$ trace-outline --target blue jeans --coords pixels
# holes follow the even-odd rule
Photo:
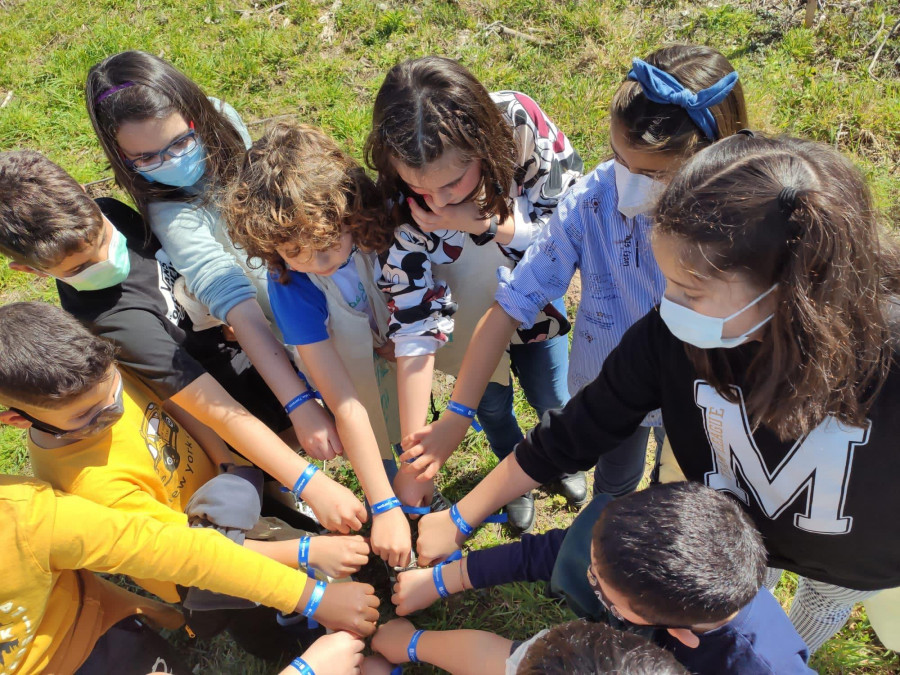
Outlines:
[[[633,434],[613,450],[602,455],[598,461],[595,469],[593,495],[607,494],[618,497],[631,493],[636,489],[644,473],[647,446],[651,427],[639,427]],[[657,444],[656,463],[658,463],[660,452],[665,435],[664,427],[652,427]]]
[[[540,342],[510,346],[510,356],[512,371],[518,379],[528,401],[540,417],[548,410],[563,407],[569,399],[567,384],[569,343],[567,335]],[[506,386],[493,382],[489,383],[478,407],[477,418],[483,428],[492,450],[500,460],[504,459],[524,437],[513,411],[513,388],[511,380]],[[564,305],[560,299],[553,303],[558,310],[565,312]]]

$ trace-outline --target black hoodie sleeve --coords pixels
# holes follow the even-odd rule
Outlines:
[[[563,409],[547,411],[540,422],[516,448],[516,458],[523,470],[535,481],[544,484],[563,474],[588,469],[595,465],[601,455],[615,448],[634,432],[648,413],[660,407],[660,345],[662,325],[657,309],[653,309],[626,332],[618,346],[608,356],[598,377],[579,391]]]

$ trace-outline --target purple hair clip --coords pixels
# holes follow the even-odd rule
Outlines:
[[[127,81],[112,87],[104,91],[99,95],[95,98],[95,104],[98,104],[113,94],[123,89],[130,87],[134,85],[134,83],[130,81]]]

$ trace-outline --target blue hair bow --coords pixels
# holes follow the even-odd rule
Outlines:
[[[717,140],[719,136],[717,124],[709,108],[722,102],[731,91],[738,80],[738,72],[731,72],[709,88],[702,90],[696,94],[682,85],[679,81],[670,74],[638,58],[633,58],[632,69],[628,74],[627,79],[635,80],[641,85],[644,95],[650,100],[656,103],[671,104],[683,107],[708,139]]]

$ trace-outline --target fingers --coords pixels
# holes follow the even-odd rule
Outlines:
[[[416,477],[416,480],[422,482],[429,481],[433,479],[439,471],[440,467],[438,463],[435,462],[431,464]]]
[[[434,229],[441,229],[440,218],[434,214],[424,210],[412,199],[408,197],[407,202],[409,204],[412,217],[421,228],[426,231],[430,231]],[[434,205],[429,202],[430,208],[434,209]]]
[[[420,457],[415,461],[410,464],[410,468],[416,471],[420,472],[424,470],[428,467],[435,462],[434,458],[429,455],[425,455]]]
[[[425,449],[422,445],[418,444],[406,450],[398,457],[401,462],[407,462],[411,460],[415,459],[421,456],[425,451]]]
[[[328,442],[329,446],[329,450],[333,453],[332,457],[339,455],[343,455],[344,450],[341,442],[338,436],[334,435],[335,436],[330,436]]]

